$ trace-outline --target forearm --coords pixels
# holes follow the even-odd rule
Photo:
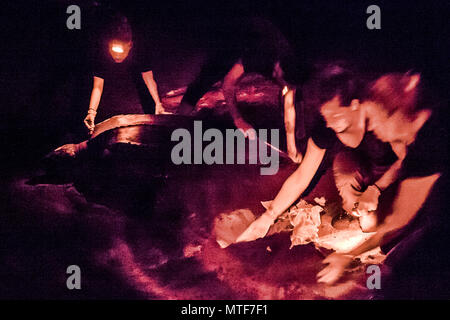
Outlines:
[[[294,103],[294,99],[295,91],[290,89],[284,96],[284,121],[286,133],[287,145],[288,151],[291,150],[296,151],[295,132],[295,126],[296,116]]]
[[[272,202],[268,209],[268,213],[275,219],[291,206],[301,195],[305,191],[308,186],[310,181],[301,181],[304,179],[299,179],[298,175],[294,173],[286,180],[275,198]]]
[[[402,162],[403,161],[399,159],[386,171],[380,179],[375,182],[375,183],[381,190],[385,190],[387,188],[394,182],[397,180],[399,172],[401,168]]]
[[[156,105],[157,104],[161,104],[160,98],[159,96],[157,84],[155,80],[151,79],[146,82],[146,84],[150,94],[152,97]]]
[[[154,101],[156,105],[161,104],[161,103],[158,91],[157,83],[156,82],[153,75],[153,71],[149,70],[150,71],[142,72],[141,75],[146,85],[148,90]]]
[[[102,90],[99,88],[93,88],[90,99],[89,108],[89,110],[91,110],[95,112],[97,111],[100,101],[102,93]]]
[[[228,72],[224,78],[222,88],[228,111],[232,117],[235,121],[241,119],[241,115],[237,108],[237,102],[236,95],[238,84],[244,73],[244,68],[241,62],[237,61],[233,66],[229,72]]]
[[[281,214],[296,200],[297,200],[309,185],[322,161],[326,150],[318,148],[311,139],[309,139],[307,148],[304,159],[297,169],[285,182],[277,195],[270,205],[268,212],[274,218],[278,217]]]
[[[432,188],[440,175],[436,174],[431,176],[418,178],[410,178],[402,181],[392,207],[392,214],[388,215],[383,224],[379,226],[375,234],[370,238],[359,246],[348,252],[348,254],[355,256],[359,255],[380,245],[383,238],[387,233],[400,229],[407,225],[415,216],[425,202]]]
[[[227,108],[229,113],[234,120],[242,118],[241,117],[241,115],[237,108],[236,91],[236,85],[228,85],[223,88],[223,92],[225,99]]]
[[[376,232],[375,234],[358,246],[347,253],[345,253],[354,257],[358,256],[368,251],[378,247],[379,246],[380,246],[382,240],[386,233],[384,232]]]

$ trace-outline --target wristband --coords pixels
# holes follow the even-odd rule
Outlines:
[[[94,109],[89,108],[88,110],[88,114],[97,114],[97,111]]]
[[[381,194],[383,190],[375,183],[372,185],[374,186],[379,190],[380,194]]]

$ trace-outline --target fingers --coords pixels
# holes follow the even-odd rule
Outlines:
[[[254,140],[256,139],[256,134],[254,130],[252,129],[248,129],[250,130],[247,130],[245,135],[247,135],[245,136],[249,138],[247,139]]]
[[[257,139],[256,138],[256,134],[255,130],[251,127],[249,128],[238,128],[244,136],[245,137],[250,139],[251,140]]]
[[[296,163],[301,163],[303,159],[303,158],[302,154],[297,154],[297,155],[294,161]]]
[[[376,211],[377,207],[377,205],[373,203],[360,203],[360,204],[356,210],[360,216],[367,215],[369,212]]]
[[[322,264],[329,264],[333,259],[333,254],[332,254],[328,256],[322,261]]]
[[[319,273],[318,271],[317,278],[321,278],[322,277],[328,273],[329,269],[330,268],[327,267],[323,268]]]
[[[254,237],[252,237],[252,230],[247,229],[244,233],[242,233],[236,240],[236,242],[247,242],[252,241],[258,239]]]
[[[289,153],[289,158],[295,163],[299,163],[301,162],[303,157],[302,156],[300,153],[291,153],[290,155]]]
[[[90,132],[91,135],[94,130],[95,126],[94,121],[94,119],[88,115],[89,116],[84,119],[84,123],[87,128]]]
[[[323,283],[329,285],[331,285],[337,282],[342,275],[344,271],[344,269],[340,269],[330,265],[321,270],[317,275],[317,282],[319,283]]]
[[[357,214],[358,212],[358,217],[364,216],[368,214],[368,210],[362,209],[356,209]]]
[[[259,220],[255,220],[236,240],[236,242],[247,242],[256,240],[265,236],[270,227],[271,226],[261,225],[262,222]]]
[[[324,273],[321,277],[319,277],[317,281],[320,283],[325,283],[323,284],[331,285],[333,284],[340,278],[341,274],[340,272],[325,270],[328,272]]]

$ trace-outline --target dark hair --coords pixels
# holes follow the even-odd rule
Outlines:
[[[369,85],[366,98],[379,104],[387,111],[388,115],[391,115],[397,111],[400,111],[408,117],[412,117],[418,109],[418,97],[420,88],[419,87],[420,76],[416,74],[413,75],[409,73],[404,74],[398,73],[391,73],[380,77]]]
[[[294,54],[290,54],[280,58],[280,66],[283,71],[283,77],[286,82],[291,86],[295,87],[304,84],[310,77],[312,72],[312,68],[308,65],[304,63],[299,62],[299,61]]]
[[[311,107],[319,108],[326,102],[332,99],[336,96],[339,96],[341,105],[348,107],[353,99],[361,99],[363,91],[363,82],[361,78],[343,62],[335,62],[333,63],[322,63],[314,65],[314,72],[309,85],[304,88],[305,103]]]
[[[107,28],[106,32],[107,36],[107,41],[114,40],[112,39],[119,40],[125,42],[131,42],[133,39],[132,30],[127,18],[120,14],[116,14],[109,19],[111,19],[106,28]]]

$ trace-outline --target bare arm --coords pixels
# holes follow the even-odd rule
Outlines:
[[[397,180],[398,174],[401,168],[402,162],[405,157],[407,152],[407,148],[405,144],[391,143],[391,147],[395,154],[397,155],[398,159],[385,173],[376,183],[377,186],[383,190],[390,186],[393,182]]]
[[[155,80],[154,79],[153,73],[150,69],[150,71],[144,72],[141,73],[143,79],[154,101],[157,106],[162,104],[161,103],[160,98],[158,92],[157,84]]]
[[[395,181],[396,181],[400,170],[401,168],[402,162],[401,158],[392,164],[392,165],[383,175],[379,180],[375,182],[378,187],[382,190],[386,189],[387,188]]]
[[[89,106],[89,110],[92,110],[96,112],[98,108],[102,94],[104,85],[104,79],[94,76],[93,79],[93,89],[92,89],[90,101]]]
[[[304,159],[296,170],[285,182],[274,200],[273,200],[269,209],[273,218],[277,217],[285,211],[306,189],[309,185],[322,161],[326,151],[325,149],[320,149],[311,138],[309,138],[307,148]]]
[[[418,178],[409,178],[401,182],[398,193],[394,201],[392,212],[385,220],[383,224],[378,227],[376,234],[360,245],[348,253],[349,254],[355,256],[359,255],[380,245],[382,239],[387,233],[401,228],[407,225],[415,216],[426,200],[433,186],[439,177],[439,174],[435,174],[430,176]]]
[[[328,265],[317,274],[318,281],[329,284],[335,283],[341,276],[354,257],[379,246],[387,233],[391,231],[397,230],[407,225],[415,216],[426,200],[434,184],[439,177],[439,173],[428,177],[416,178],[410,178],[401,182],[399,191],[393,205],[393,212],[378,229],[375,234],[366,241],[350,251],[346,254],[338,253],[332,253],[322,262]]]
[[[90,100],[89,107],[87,115],[84,120],[84,123],[88,129],[91,134],[94,130],[95,126],[95,119],[102,94],[103,90],[104,83],[104,79],[94,76],[93,79],[93,87]]]
[[[296,147],[295,136],[296,110],[295,112],[295,89],[289,89],[284,95],[284,121],[286,133],[287,145],[288,154],[293,161],[297,163],[301,162],[301,155],[299,155]]]
[[[392,149],[398,157],[398,160],[392,164],[390,168],[373,184],[367,188],[359,198],[359,203],[357,211],[361,216],[360,221],[363,230],[370,230],[376,226],[376,218],[373,214],[369,215],[369,211],[375,211],[378,207],[378,199],[381,194],[381,191],[389,187],[393,182],[397,180],[403,161],[406,155],[406,144],[391,144]]]
[[[241,78],[244,73],[244,68],[240,60],[234,64],[230,71],[228,72],[224,78],[223,85],[223,92],[229,112],[232,117],[235,121],[241,118],[239,111],[237,110],[236,93],[237,86]]]
[[[236,242],[247,241],[252,241],[265,236],[265,235],[277,217],[283,213],[305,190],[309,185],[323,159],[326,150],[318,148],[310,137],[304,159],[296,170],[285,182],[277,195],[266,212],[253,222],[236,240]]]

